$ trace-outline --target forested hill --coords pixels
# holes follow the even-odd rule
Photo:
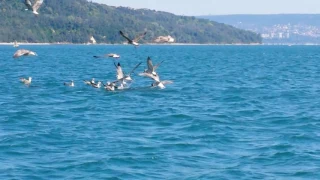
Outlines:
[[[147,35],[141,42],[152,42],[157,36],[169,35],[176,39],[176,43],[261,43],[260,35],[251,32],[238,29],[231,26],[193,17],[179,16],[169,13],[145,9],[134,10],[134,9],[122,7],[115,7],[89,2],[85,0],[45,0],[39,11],[40,15],[36,17],[29,11],[23,10],[26,8],[22,0],[0,0],[0,42],[12,42],[16,40],[19,42],[47,42],[52,43],[57,42],[84,43],[88,42],[90,36],[93,35],[98,43],[121,43],[125,41],[119,34],[119,30],[122,30],[131,37],[147,30]]]

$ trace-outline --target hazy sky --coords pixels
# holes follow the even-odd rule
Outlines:
[[[268,14],[291,13],[306,13],[310,14],[315,13],[320,13],[320,0],[92,0],[92,1],[114,6],[123,6],[135,8],[145,8],[165,11],[180,15],[206,15],[210,14],[214,15],[225,14]]]

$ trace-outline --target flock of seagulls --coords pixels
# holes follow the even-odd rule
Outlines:
[[[102,87],[108,91],[112,91],[125,89],[129,87],[129,86],[133,80],[131,76],[134,72],[142,63],[139,63],[127,74],[123,72],[120,62],[116,63],[114,60],[114,64],[116,71],[116,80],[111,82],[109,81],[105,84],[101,81],[96,82],[94,78],[90,80],[84,80],[84,84],[91,86],[94,88],[100,88]],[[164,89],[166,84],[171,84],[174,82],[166,80],[161,82],[159,75],[156,71],[163,61],[155,65],[154,66],[150,57],[147,57],[147,68],[141,73],[138,74],[141,76],[146,77],[153,80],[151,87],[158,87]],[[38,10],[42,4],[44,0],[34,0],[34,3],[32,5],[31,0],[25,0],[24,3],[27,7],[26,11],[32,11],[33,14],[38,15]],[[135,47],[139,46],[139,41],[145,36],[147,32],[142,33],[134,39],[130,38],[121,31],[119,31],[120,35],[127,40],[127,43],[132,45]],[[37,53],[29,50],[23,49],[19,49],[14,53],[13,58],[18,58],[24,56],[37,56]],[[113,53],[109,53],[111,54],[107,54],[100,56],[92,56],[95,58],[108,58],[119,59],[120,55]],[[26,78],[20,78],[20,81],[24,84],[28,86],[32,83],[32,77]],[[72,79],[71,82],[64,82],[64,86],[73,87],[76,85]],[[13,47],[18,47],[17,45]]]
[[[95,88],[99,88],[104,87],[106,90],[111,91],[127,89],[133,80],[131,76],[138,67],[142,64],[141,62],[135,65],[135,67],[127,74],[126,75],[122,69],[120,62],[116,63],[114,61],[114,65],[116,70],[116,80],[115,80],[111,82],[109,81],[105,84],[99,80],[97,83],[93,77],[91,80],[84,80],[84,83],[91,86]],[[165,81],[161,81],[159,76],[157,72],[155,71],[163,61],[155,66],[152,65],[152,61],[150,57],[147,58],[147,63],[148,69],[144,70],[141,74],[140,72],[139,75],[142,76],[149,78],[153,80],[153,82],[150,87],[158,87],[162,89],[165,88],[166,83],[167,84],[171,84],[174,82],[166,80]],[[74,86],[73,81],[70,83],[65,83],[65,85],[70,86]]]

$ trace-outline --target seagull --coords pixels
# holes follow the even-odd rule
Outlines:
[[[108,54],[107,54],[103,56],[92,56],[95,58],[104,58],[106,57],[117,58],[115,59],[120,58],[120,55],[112,53]]]
[[[20,81],[26,85],[30,85],[32,80],[32,77],[28,77],[28,79],[22,78],[20,78]]]
[[[120,58],[120,55],[112,53],[106,55],[109,57],[116,58]]]
[[[92,83],[91,86],[95,88],[100,88],[101,86],[101,82],[99,80],[98,83]]]
[[[125,81],[132,81],[131,74],[135,72],[133,71],[141,65],[141,62],[139,63],[132,69],[130,73],[125,75],[122,70],[120,63],[116,64],[118,65],[114,64],[117,70],[117,81],[121,82],[120,83],[120,88],[124,88],[122,87],[127,84],[126,83]]]
[[[122,68],[119,62],[116,66],[115,62],[114,64],[116,68],[117,73],[116,77],[118,82],[119,80],[120,84],[120,87],[118,88],[123,89],[126,84],[125,80],[128,80],[129,81],[133,79],[129,78],[124,78],[124,74],[122,70]]]
[[[168,84],[172,84],[173,82],[174,81],[170,81],[164,80],[166,81],[156,81],[151,84],[151,87],[160,87],[158,88],[163,89],[166,87],[164,85]]]
[[[15,41],[13,47],[17,48],[18,47],[20,46],[18,44],[17,41]]]
[[[125,34],[121,31],[118,32],[127,40],[129,44],[131,44],[135,46],[139,46],[139,45],[138,41],[145,36],[147,32],[145,32],[134,39],[133,40],[129,38],[125,35],[123,35]]]
[[[36,11],[39,9],[43,2],[43,0],[35,0],[35,2],[33,6],[32,5],[31,1],[29,0],[25,0],[25,4],[27,7],[26,11],[27,10],[30,10],[36,15],[40,14]]]
[[[142,75],[150,78],[154,80],[154,81],[151,85],[151,87],[158,87],[162,89],[163,89],[166,87],[163,85],[167,84],[171,84],[174,82],[172,81],[167,81],[169,80],[161,81],[160,80],[160,76],[159,78],[158,74],[154,75],[149,73],[144,73],[146,72],[142,73],[139,75],[144,74]]]
[[[84,80],[84,83],[88,85],[91,85],[95,83],[95,79],[93,77],[91,81],[87,80]]]
[[[73,79],[70,83],[66,82],[63,84],[66,86],[74,87],[75,85]]]
[[[155,70],[158,68],[163,61],[162,61],[156,65],[154,66],[153,67],[152,61],[150,57],[147,58],[147,63],[148,69],[145,69],[144,72],[139,74],[141,76],[145,76],[155,80],[156,81],[160,81],[159,77]]]
[[[116,86],[116,82],[118,81],[114,81],[114,82],[109,83],[111,82],[107,82],[106,86],[105,84],[104,87],[105,89],[109,91],[113,91],[119,87]]]
[[[145,70],[145,72],[150,74],[157,75],[157,73],[155,71],[160,65],[164,60],[157,64],[158,65],[153,66],[153,65],[152,61],[150,57],[148,57],[147,60],[148,69]]]
[[[20,50],[17,50],[13,56],[13,58],[18,58],[22,56],[29,56],[34,55],[32,56],[36,56],[38,55],[34,52],[29,50],[22,49],[18,49]]]

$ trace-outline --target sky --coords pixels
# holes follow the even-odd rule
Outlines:
[[[155,10],[159,10],[169,12],[179,15],[197,16],[198,15],[215,15],[238,14],[289,14],[296,13],[303,14],[320,14],[320,0],[91,0],[94,2],[102,3],[113,6],[122,6],[136,8],[146,8]]]

